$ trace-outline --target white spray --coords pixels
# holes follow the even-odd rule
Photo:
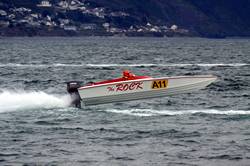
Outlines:
[[[2,112],[28,109],[32,109],[47,108],[45,109],[54,108],[59,108],[68,107],[70,103],[70,97],[66,95],[62,96],[48,94],[44,92],[40,91],[30,92],[26,92],[24,91],[20,92],[2,91],[4,92],[0,92],[0,113]]]

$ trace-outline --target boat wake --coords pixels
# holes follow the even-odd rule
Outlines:
[[[0,113],[4,112],[20,110],[32,109],[36,109],[47,108],[45,109],[52,108],[61,108],[68,107],[71,99],[66,95],[65,96],[61,96],[49,94],[46,93],[41,91],[30,92],[26,92],[24,91],[20,92],[2,91],[4,92],[0,92]]]
[[[209,67],[214,67],[218,66],[223,67],[235,67],[250,66],[250,64],[244,63],[230,63],[226,64],[224,63],[206,64],[200,63],[202,64],[65,64],[61,63],[49,64],[23,64],[11,63],[8,63],[4,64],[0,64],[0,67],[13,67],[32,68],[37,68],[56,67],[186,67],[190,66]]]
[[[135,116],[159,116],[163,115],[170,116],[178,115],[193,114],[197,114],[201,113],[205,114],[209,114],[228,115],[250,115],[250,111],[242,110],[217,110],[213,109],[195,110],[162,110],[144,109],[128,109],[124,110],[116,109],[109,109],[103,111],[108,112],[114,113],[123,114]]]
[[[209,67],[223,66],[228,67],[237,67],[246,66],[250,65],[250,64],[242,63],[232,63],[228,64],[220,63],[218,64],[86,64],[86,66],[93,67],[138,67],[142,66],[149,67],[185,67],[192,66]]]

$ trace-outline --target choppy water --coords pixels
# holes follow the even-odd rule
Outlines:
[[[96,38],[0,38],[0,165],[158,165],[249,165],[250,161],[250,70],[250,39],[226,39],[221,40],[190,38]],[[213,74],[219,77],[218,81],[205,89],[195,93],[178,95],[170,98],[160,98],[154,99],[87,107],[80,110],[68,107],[69,99],[66,93],[65,82],[72,80],[87,82],[91,80],[96,81],[109,78],[119,77],[122,69],[128,69],[139,75],[164,76],[204,74]]]

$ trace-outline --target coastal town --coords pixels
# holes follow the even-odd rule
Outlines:
[[[115,35],[120,36],[160,36],[158,37],[167,36],[193,36],[192,32],[174,23],[154,23],[146,20],[142,22],[137,20],[136,16],[124,11],[114,11],[108,8],[94,5],[87,1],[79,0],[56,0],[52,1],[46,0],[41,0],[34,4],[33,4],[32,9],[29,5],[19,6],[8,3],[0,2],[0,36],[48,36],[52,35],[54,36],[75,35],[90,36],[94,35],[101,36],[111,36]]]

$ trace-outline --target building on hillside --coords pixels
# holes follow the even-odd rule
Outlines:
[[[6,16],[7,14],[7,12],[3,10],[0,10],[0,16]]]
[[[77,31],[77,27],[76,26],[68,25],[66,26],[64,26],[63,29],[67,31]]]
[[[82,24],[80,27],[81,30],[92,30],[96,29],[97,25],[95,24]]]
[[[0,28],[5,28],[9,26],[10,24],[10,22],[8,21],[1,21],[0,19]]]
[[[45,0],[44,0],[40,2],[41,3],[36,5],[39,7],[51,7],[52,5],[49,1]]]
[[[176,25],[172,25],[170,28],[171,30],[176,31],[178,28],[178,26]]]

